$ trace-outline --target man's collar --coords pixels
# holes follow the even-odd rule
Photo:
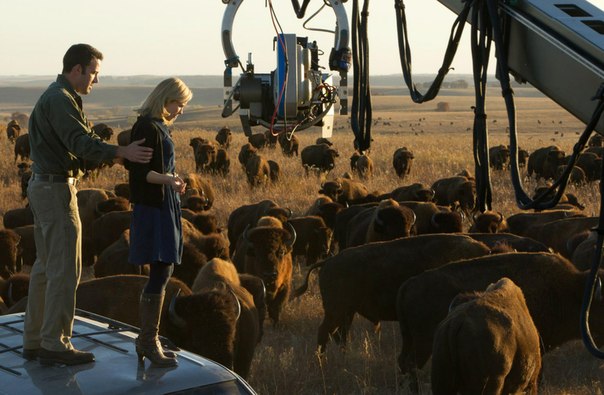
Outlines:
[[[69,92],[70,94],[78,104],[81,109],[82,107],[82,100],[80,96],[73,88],[71,84],[67,78],[62,74],[59,74],[57,77],[56,82]]]

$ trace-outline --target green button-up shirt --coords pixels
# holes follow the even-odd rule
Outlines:
[[[34,108],[29,121],[29,141],[31,149],[32,169],[34,173],[43,174],[54,174],[78,177],[82,175],[81,166],[81,159],[99,162],[109,162],[116,156],[117,146],[104,143],[90,128],[82,108],[82,100],[63,75],[58,75],[57,80],[49,86],[39,99]]]

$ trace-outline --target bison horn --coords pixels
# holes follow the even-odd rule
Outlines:
[[[384,225],[385,226],[384,222],[379,216],[379,212],[376,212],[375,219],[375,227],[383,229]]]
[[[287,240],[286,244],[289,248],[293,248],[297,235],[295,230],[293,226],[290,222],[286,222],[286,224],[291,235],[291,237]]]
[[[239,317],[240,318],[242,307],[241,309],[241,304],[239,300],[231,287],[229,287],[229,290],[230,292],[233,296],[237,304],[237,309],[236,320],[238,321]]]
[[[250,243],[248,236],[248,232],[250,225],[251,224],[247,224],[243,232],[243,238],[245,242]]]
[[[180,329],[185,329],[187,325],[185,320],[179,315],[176,313],[175,308],[175,302],[181,291],[181,289],[178,289],[178,290],[171,300],[169,307],[169,313],[168,315],[170,322]]]
[[[499,216],[499,218],[498,222],[501,223],[503,222],[504,218],[503,214],[500,212],[498,212]]]
[[[436,218],[435,218],[438,213],[439,215],[439,212],[435,212],[431,217],[430,224],[431,222],[431,226],[435,229],[438,229],[439,227],[438,223],[436,222]]]
[[[287,208],[288,214],[287,213],[287,218],[291,218],[293,214],[292,210],[289,208]]]

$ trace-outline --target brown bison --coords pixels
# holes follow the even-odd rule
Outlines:
[[[28,160],[30,157],[31,150],[29,142],[29,137],[28,132],[24,134],[20,135],[16,138],[15,142],[14,151],[14,163],[16,163],[19,157],[23,161]]]
[[[539,225],[535,225],[530,228],[528,235],[532,238],[543,243],[567,258],[571,259],[573,251],[568,251],[568,242],[573,236],[589,230],[598,226],[599,217],[575,217],[556,220]]]
[[[391,199],[381,201],[377,206],[367,208],[351,218],[347,225],[346,246],[351,247],[378,241],[385,241],[410,236],[416,217],[412,209],[400,205],[395,201]]]
[[[320,267],[319,284],[325,316],[318,330],[318,346],[323,353],[329,337],[335,334],[335,340],[339,343],[346,343],[347,333],[356,312],[377,325],[381,320],[392,321],[396,320],[395,300],[398,289],[406,280],[426,270],[441,266],[453,260],[480,256],[488,254],[489,250],[485,245],[466,236],[442,234],[443,235],[426,235],[397,239],[385,242],[368,244],[343,251],[310,267],[303,285],[294,293],[294,297],[298,297],[306,291],[308,284],[308,277],[313,270]]]
[[[433,349],[431,376],[433,394],[504,394],[527,393],[536,395],[541,368],[540,342],[539,335],[528,310],[523,292],[509,279],[504,277],[496,283],[488,286],[485,292],[466,294],[462,296],[463,302],[452,308],[445,320],[440,323],[436,331]]]
[[[225,335],[223,347],[218,348],[212,346],[209,350],[218,351],[215,355],[204,354],[214,360],[233,370],[243,377],[247,377],[253,359],[255,348],[260,339],[259,313],[255,305],[253,296],[241,283],[238,273],[232,263],[215,257],[207,263],[199,272],[191,288],[194,294],[203,294],[214,293],[218,295],[223,295],[225,290],[231,292],[239,305],[239,309],[236,321],[224,319],[223,323],[231,325],[222,328]]]
[[[469,231],[471,233],[495,233],[506,232],[508,229],[507,223],[504,216],[499,212],[486,211],[482,213],[478,213],[473,216],[473,223]]]
[[[280,171],[280,166],[276,161],[272,160],[268,160],[270,179],[271,183],[276,183],[279,181],[281,170]]]
[[[250,143],[254,148],[259,149],[263,149],[268,143],[266,135],[263,133],[256,133],[248,137],[248,143]]]
[[[33,213],[30,207],[10,209],[5,212],[3,218],[3,225],[5,229],[12,229],[18,227],[29,225],[34,225],[34,220]]]
[[[361,155],[358,151],[354,151],[350,158],[350,165],[351,171],[355,172],[357,169],[356,164]]]
[[[523,291],[530,314],[541,336],[546,351],[558,346],[570,340],[580,338],[580,314],[583,293],[588,273],[579,272],[570,262],[557,254],[545,253],[506,253],[459,261],[436,269],[430,270],[411,278],[399,288],[396,305],[403,345],[399,360],[400,369],[404,373],[411,373],[412,390],[417,388],[416,368],[422,368],[432,353],[434,334],[439,323],[446,317],[450,303],[456,295],[462,292],[478,291],[506,276],[516,283]],[[602,341],[604,334],[604,305],[599,302],[592,304],[590,313],[592,333],[598,342]],[[604,275],[604,271],[600,270],[600,276]]]
[[[2,229],[0,232],[0,278],[8,279],[12,274],[17,272],[17,260],[19,247],[19,243],[21,238],[14,230],[8,229]]]
[[[316,139],[315,144],[325,144],[331,147],[333,144],[328,138],[320,137]]]
[[[130,144],[131,142],[131,129],[126,129],[128,130],[121,131],[117,136],[117,141],[119,146],[126,146]]]
[[[510,151],[508,147],[504,145],[497,145],[499,146],[490,147],[489,150],[490,167],[496,170],[503,170],[508,168],[510,161]]]
[[[17,251],[17,271],[23,270],[29,272],[35,261],[36,257],[36,250],[34,234],[34,225],[28,225],[17,227],[11,229],[18,234],[20,238]]]
[[[220,129],[215,137],[215,139],[222,148],[228,149],[232,141],[232,133],[230,129],[226,126],[224,126],[224,127]]]
[[[281,132],[278,137],[278,142],[282,150],[283,155],[290,157],[294,156],[298,156],[299,143],[299,139],[294,134],[290,134],[286,132]]]
[[[7,124],[6,131],[7,136],[8,140],[12,143],[15,143],[15,141],[19,136],[21,132],[21,127],[18,122],[19,121],[13,120],[12,120]]]
[[[395,189],[390,193],[392,199],[399,201],[420,201],[429,202],[433,200],[435,192],[432,188],[426,185],[419,183],[415,183],[407,186],[402,186]]]
[[[405,147],[395,149],[393,156],[393,160],[392,164],[397,176],[403,179],[410,173],[412,167],[414,156],[412,152]]]
[[[510,216],[507,220],[509,232],[521,236],[531,236],[531,232],[530,228],[533,226],[539,226],[542,224],[560,219],[576,217],[584,217],[586,216],[577,210],[546,210],[546,211],[531,213],[518,213]]]
[[[266,147],[272,149],[276,148],[277,143],[279,134],[274,134],[274,132],[270,130],[265,130],[264,134],[266,138]]]
[[[244,170],[245,170],[246,165],[248,160],[250,156],[257,153],[257,150],[249,143],[247,143],[242,146],[238,155],[238,159]]]
[[[187,190],[183,196],[181,200],[185,202],[188,195],[187,194],[193,195],[197,195],[201,196],[205,198],[205,203],[203,207],[204,210],[209,210],[213,205],[215,199],[215,195],[214,190],[211,183],[208,178],[203,178],[199,175],[194,173],[186,173],[182,178],[187,185],[186,188]]]
[[[103,140],[105,141],[109,141],[113,135],[114,134],[114,130],[106,124],[104,123],[98,123],[92,127],[92,131]]]
[[[282,308],[287,301],[290,293],[292,278],[292,249],[296,239],[296,232],[290,223],[287,230],[283,228],[281,221],[272,217],[263,217],[258,220],[258,225],[252,229],[244,231],[243,238],[246,248],[244,260],[244,272],[254,275],[262,279],[266,288],[266,300],[268,315],[276,326],[279,322],[279,318]]]
[[[435,191],[434,200],[438,205],[449,206],[453,209],[460,208],[462,211],[467,213],[475,208],[475,185],[474,181],[462,176],[455,176],[438,180],[432,185],[432,189]]]
[[[328,173],[335,168],[335,158],[339,156],[338,151],[325,144],[309,145],[302,149],[301,154],[300,154],[303,166],[307,176],[309,173],[310,169],[314,169],[319,173]]]
[[[300,256],[304,256],[307,266],[313,265],[318,259],[323,258],[328,254],[330,250],[332,237],[333,233],[332,229],[328,227],[320,216],[305,216],[292,218],[287,221],[293,226],[297,236],[293,246],[292,257]]]
[[[247,162],[245,166],[245,170],[248,182],[251,187],[266,185],[270,180],[270,166],[267,159],[264,156],[257,153],[249,155]]]
[[[217,159],[217,148],[211,143],[198,143],[196,142],[193,148],[196,172],[205,173],[209,173],[213,172],[215,167],[215,163]],[[193,141],[190,143],[193,144]]]
[[[534,172],[537,179],[542,178],[547,179],[554,178],[558,167],[559,166],[564,164],[565,153],[558,146],[549,146],[547,147],[543,147],[536,150],[529,155],[527,167],[527,171],[529,178]]]
[[[463,218],[462,214],[457,212],[452,212],[448,207],[438,206],[432,202],[414,201],[400,201],[399,204],[412,209],[415,214],[416,218],[413,231],[417,234],[448,233],[459,233],[464,231],[462,226]]]
[[[161,314],[159,334],[166,337],[179,347],[204,356],[213,356],[222,355],[233,346],[231,328],[236,327],[240,311],[240,305],[232,292],[227,289],[207,294],[193,294],[188,286],[175,278],[171,278],[166,288],[165,301]],[[135,326],[140,326],[138,313],[140,296],[148,279],[146,276],[122,275],[101,278],[83,282],[79,286],[77,292],[77,307],[89,311]]]
[[[233,210],[228,217],[227,226],[227,234],[229,242],[229,247],[230,255],[233,256],[239,238],[247,227],[255,227],[259,218],[266,216],[272,216],[279,219],[284,223],[292,215],[291,210],[280,206],[272,200],[265,200],[255,203],[241,206]]]
[[[363,154],[357,159],[355,166],[355,170],[361,179],[366,179],[371,178],[373,174],[373,170],[374,166],[371,158],[365,154]]]
[[[94,271],[94,276],[98,278],[122,274],[127,274],[148,275],[149,270],[148,265],[133,265],[128,262],[128,258],[130,242],[129,229],[125,229],[119,237],[118,239],[101,251],[93,267]]]

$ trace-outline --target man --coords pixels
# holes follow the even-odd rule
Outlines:
[[[94,362],[93,353],[76,350],[70,342],[75,311],[75,296],[81,273],[81,224],[77,205],[76,188],[78,179],[82,174],[81,163],[83,159],[99,162],[121,162],[125,159],[133,162],[146,163],[151,159],[152,149],[141,146],[144,140],[136,141],[125,147],[106,144],[91,131],[86,117],[83,113],[81,95],[87,95],[97,81],[103,54],[88,44],[77,44],[70,47],[64,56],[62,72],[41,96],[35,106],[29,121],[29,140],[31,148],[32,176],[28,186],[28,199],[34,216],[35,228],[34,232],[37,254],[30,276],[29,294],[24,326],[23,347],[23,358],[30,360],[39,359],[40,363],[47,365],[59,364],[72,365]]]

